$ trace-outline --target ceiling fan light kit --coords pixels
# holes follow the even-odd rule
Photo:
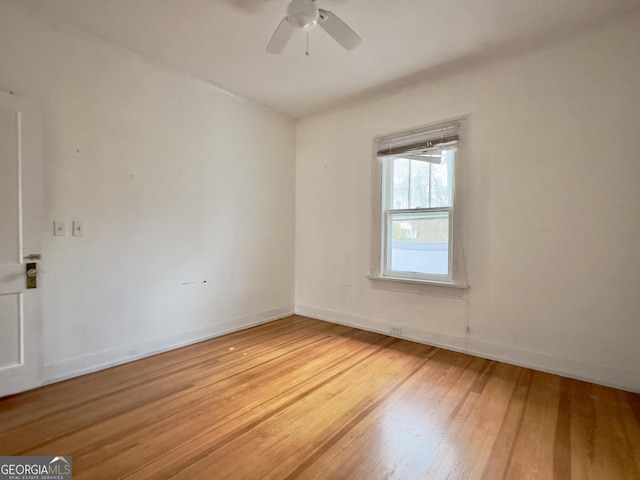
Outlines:
[[[294,0],[287,6],[287,20],[290,24],[307,32],[312,30],[318,24],[319,12],[318,8],[313,0]]]
[[[319,9],[315,3],[315,0],[292,0],[287,7],[287,16],[282,19],[265,50],[269,53],[281,53],[286,45],[294,30],[299,29],[308,33],[318,25],[347,50],[352,50],[361,42],[361,38],[348,26],[334,14],[327,10]]]

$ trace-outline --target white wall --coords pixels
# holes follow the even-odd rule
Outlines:
[[[233,97],[201,81],[145,63],[139,57],[96,40],[84,38],[24,14],[19,8],[0,3],[0,89],[40,101],[44,114],[46,223],[43,227],[44,351],[45,375],[50,381],[293,313],[294,183],[295,126],[292,120]],[[84,238],[53,236],[53,219],[85,221]]]
[[[553,46],[422,84],[388,96],[300,121],[297,130],[296,181],[296,312],[310,316],[386,332],[390,324],[399,324],[408,338],[633,390],[640,391],[640,154],[640,17],[636,16]],[[464,239],[467,276],[471,287],[467,294],[437,288],[426,294],[398,292],[370,280],[372,143],[374,136],[457,117],[468,114],[468,128],[459,161],[463,163]]]

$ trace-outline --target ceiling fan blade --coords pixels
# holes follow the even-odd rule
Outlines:
[[[282,20],[275,31],[269,43],[266,48],[266,52],[276,54],[281,53],[288,41],[292,34],[294,28],[289,23],[286,16]]]
[[[361,38],[347,25],[334,14],[327,10],[319,9],[320,14],[318,24],[332,37],[347,50],[352,50],[361,42]]]

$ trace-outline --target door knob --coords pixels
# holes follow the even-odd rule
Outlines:
[[[37,263],[26,263],[26,289],[32,289],[37,288]]]

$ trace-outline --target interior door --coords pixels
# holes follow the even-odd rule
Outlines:
[[[9,94],[0,92],[0,397],[26,390],[41,385],[42,369],[42,345],[41,282],[38,274],[43,214],[43,191],[41,137],[41,113],[35,102]]]

